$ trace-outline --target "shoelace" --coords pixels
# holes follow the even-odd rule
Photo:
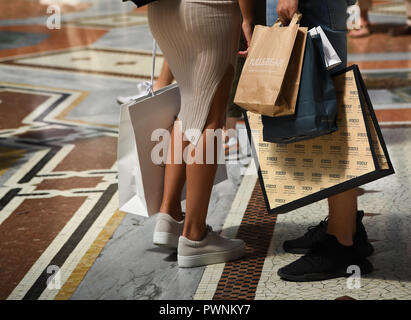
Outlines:
[[[318,225],[314,226],[311,226],[307,228],[307,230],[306,237],[310,239],[311,240],[313,240],[315,236],[316,236],[323,226],[328,221],[328,217],[325,218],[325,219],[321,221]]]

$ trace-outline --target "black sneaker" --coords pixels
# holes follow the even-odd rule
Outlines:
[[[284,242],[283,247],[284,251],[295,254],[306,254],[313,245],[315,243],[322,240],[325,237],[327,228],[327,218],[322,221],[316,226],[309,227],[307,232],[302,236],[298,238],[292,240],[288,240]],[[360,210],[362,211],[357,211],[357,231],[354,237],[354,247],[358,255],[363,257],[367,257],[371,255],[374,251],[373,246],[369,243],[367,234],[364,226],[362,222],[362,219],[364,215],[364,211]]]
[[[351,265],[357,265],[360,269],[362,275],[367,274],[373,271],[373,266],[366,258],[357,256],[354,246],[345,246],[339,243],[336,237],[332,235],[326,234],[321,241],[315,243],[306,255],[278,270],[278,274],[283,280],[300,282],[315,281],[319,281],[342,277],[347,277],[352,274],[347,272],[347,268]]]

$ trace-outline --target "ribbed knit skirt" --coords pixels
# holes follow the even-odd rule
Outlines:
[[[204,128],[215,92],[230,65],[235,69],[237,56],[241,23],[241,17],[237,0],[159,0],[149,4],[148,11],[149,26],[153,35],[162,51],[179,86],[181,97],[181,108],[177,118],[182,122],[182,129],[186,137],[192,144],[196,145]]]

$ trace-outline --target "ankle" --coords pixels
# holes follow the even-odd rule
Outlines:
[[[338,234],[327,232],[329,234],[335,236],[340,244],[344,246],[352,246],[353,244],[353,236],[351,235],[346,235]]]
[[[182,212],[181,207],[175,207],[173,208],[165,206],[161,206],[160,208],[160,212],[163,213],[170,215],[172,218],[178,221],[182,221],[184,218]]]
[[[195,226],[190,224],[191,223],[186,223],[183,232],[183,236],[192,241],[200,241],[205,238],[206,232],[206,225],[199,225]]]

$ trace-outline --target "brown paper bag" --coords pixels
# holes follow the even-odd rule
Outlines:
[[[308,29],[306,28],[299,28],[298,23],[301,17],[301,14],[296,14],[288,27],[280,27],[278,21],[273,27],[256,26],[250,46],[249,54],[241,74],[234,101],[238,105],[247,110],[269,116],[281,116],[294,114],[297,98],[305,49],[305,45]]]
[[[338,130],[333,133],[309,140],[288,144],[267,143],[263,141],[261,115],[253,113],[244,112],[247,127],[253,150],[254,159],[258,170],[261,187],[267,207],[269,213],[278,214],[287,212],[386,176],[395,173],[369,97],[358,67],[354,65],[334,76],[334,81],[337,93],[338,113]]]

